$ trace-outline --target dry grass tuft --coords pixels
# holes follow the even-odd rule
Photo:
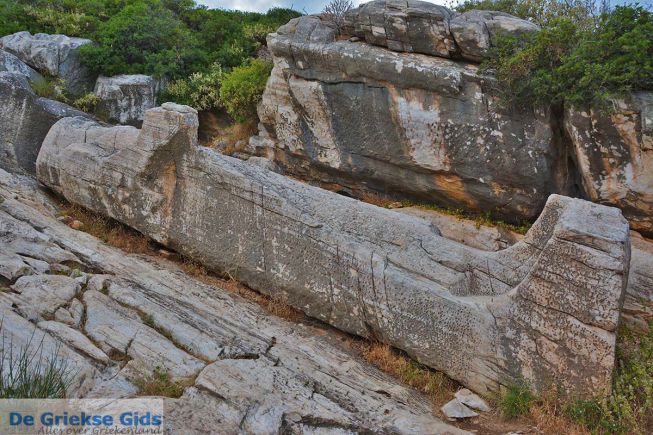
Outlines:
[[[242,123],[236,123],[223,128],[218,135],[214,136],[207,145],[209,147],[219,149],[222,154],[231,155],[242,150],[238,146],[239,141],[246,146],[249,138],[257,133],[257,125],[255,121],[250,121]],[[220,143],[226,144],[226,146],[219,147]]]
[[[531,407],[528,416],[533,422],[539,430],[545,433],[552,433],[574,435],[585,435],[590,433],[586,428],[579,424],[572,422],[565,414],[565,407],[556,395],[555,390],[545,394],[538,398],[536,405]]]
[[[138,395],[143,396],[160,396],[174,398],[178,398],[182,396],[185,389],[193,384],[193,380],[173,381],[168,371],[158,365],[150,375],[143,376],[134,380],[134,383],[139,389]]]
[[[111,246],[125,251],[129,253],[134,253],[138,254],[151,253],[152,249],[149,246],[149,239],[142,234],[112,219],[103,216],[73,204],[62,204],[61,211],[59,214],[62,221],[73,228],[86,232],[100,239]]]
[[[386,344],[375,342],[364,342],[360,344],[361,348],[360,355],[368,362],[402,382],[424,393],[437,408],[452,399],[453,395],[461,386],[442,373],[433,370],[413,360]]]

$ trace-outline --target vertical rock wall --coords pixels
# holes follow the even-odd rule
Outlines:
[[[473,211],[490,212],[508,221],[536,218],[550,193],[577,196],[621,208],[634,230],[653,235],[652,93],[637,92],[604,111],[576,108],[523,107],[509,110],[501,106],[496,79],[480,73],[478,63],[487,57],[494,40],[502,33],[517,36],[539,30],[534,24],[503,13],[482,10],[456,14],[440,6],[418,1],[373,0],[350,12],[340,35],[332,24],[312,15],[294,19],[267,38],[275,65],[259,107],[260,133],[250,141],[250,152],[276,160],[288,174],[337,185],[353,193],[371,192],[401,199],[415,199]]]

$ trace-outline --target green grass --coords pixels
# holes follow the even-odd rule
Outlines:
[[[520,381],[508,387],[502,396],[498,404],[503,416],[510,419],[518,417],[529,413],[531,408],[535,403],[536,399],[535,395],[531,392],[530,386],[524,381]]]
[[[61,79],[49,78],[44,78],[43,80],[35,81],[30,81],[30,86],[35,93],[40,97],[56,100],[66,103],[70,100],[63,90],[66,87]]]
[[[31,336],[27,344],[17,349],[12,345],[12,339],[6,346],[5,339],[4,333],[1,340],[0,357],[0,398],[4,399],[13,398],[63,398],[75,375],[75,371],[70,368],[67,361],[59,356],[59,347],[51,354],[47,355],[43,348],[43,338],[36,346],[32,346],[34,335]]]

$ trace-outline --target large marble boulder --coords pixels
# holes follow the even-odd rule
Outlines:
[[[31,82],[39,83],[44,80],[43,76],[23,62],[14,55],[1,49],[0,52],[0,72],[7,71],[5,72],[15,73],[23,75]]]
[[[136,74],[138,75],[121,75],[110,77],[99,77],[96,82],[94,92],[100,101],[96,110],[107,117],[109,121],[124,124],[141,126],[145,110],[155,107],[156,102],[155,81],[151,76]]]
[[[494,79],[480,74],[477,65],[413,53],[399,53],[363,43],[337,40],[332,25],[315,17],[301,17],[290,22],[268,37],[268,45],[274,56],[274,67],[258,110],[261,123],[260,134],[251,141],[252,152],[275,160],[287,173],[342,185],[353,191],[368,191],[482,212],[490,210],[507,219],[536,218],[550,193],[569,193],[570,179],[556,174],[556,168],[566,163],[566,156],[555,148],[555,132],[551,125],[552,112],[546,108],[533,108],[517,111],[502,108]]]
[[[422,219],[375,206],[290,179],[266,169],[197,146],[198,113],[188,107],[167,103],[146,113],[142,129],[122,126],[108,128],[83,118],[66,118],[55,124],[44,141],[37,162],[38,179],[71,201],[120,221],[216,271],[227,273],[257,290],[283,300],[314,317],[352,334],[379,339],[403,350],[421,362],[445,373],[476,391],[487,394],[498,392],[501,387],[525,378],[538,393],[554,388],[575,398],[593,397],[610,391],[616,338],[630,261],[629,228],[619,209],[551,194],[540,217],[521,242],[498,252],[481,251],[444,238],[436,227]]]
[[[24,62],[47,76],[61,78],[65,83],[67,90],[73,94],[80,94],[92,89],[93,79],[82,65],[79,57],[79,49],[84,45],[92,43],[89,39],[39,33],[33,35],[27,31],[23,31],[0,38],[0,48],[15,55]]]
[[[613,107],[604,108],[570,108],[565,114],[564,125],[570,137],[584,191],[590,200],[619,207],[630,222],[633,229],[649,235],[653,234],[653,92],[639,92],[629,95],[626,99],[612,100]]]
[[[34,173],[36,158],[42,143],[51,126],[61,118],[69,116],[89,116],[61,102],[39,97],[32,90],[25,75],[18,73],[0,72],[0,125],[0,168],[12,171]]]
[[[479,62],[487,58],[490,54],[490,48],[496,44],[496,39],[501,35],[519,37],[540,30],[538,25],[503,12],[472,10],[453,17],[449,23],[451,34],[457,45],[461,56],[465,59]]]
[[[474,61],[481,61],[487,57],[489,50],[499,34],[518,36],[539,30],[539,26],[527,21],[502,12],[473,10],[461,14],[451,11],[445,7],[428,2],[415,0],[375,0],[363,4],[358,8],[350,10],[346,15],[342,33],[354,35],[371,44],[382,46],[395,51],[420,53],[447,58],[463,58]]]
[[[423,1],[376,0],[362,4],[359,8],[350,10],[345,16],[345,31],[349,31],[371,44],[387,47],[393,51],[414,52],[445,57],[450,57],[457,52],[456,45],[449,28],[449,20],[455,14],[446,7]]]

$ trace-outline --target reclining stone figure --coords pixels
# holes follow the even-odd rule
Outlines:
[[[523,241],[499,252],[481,251],[441,237],[439,230],[422,219],[384,209],[292,180],[275,173],[197,145],[198,114],[189,107],[169,103],[146,112],[142,130],[126,126],[106,127],[78,116],[57,121],[45,139],[36,164],[39,180],[75,203],[122,222],[217,271],[226,272],[263,293],[282,298],[309,315],[345,331],[386,342],[485,395],[523,379],[538,393],[553,388],[572,397],[588,397],[608,393],[614,364],[615,340],[628,273],[630,251],[628,225],[618,209],[551,194],[544,210]]]

